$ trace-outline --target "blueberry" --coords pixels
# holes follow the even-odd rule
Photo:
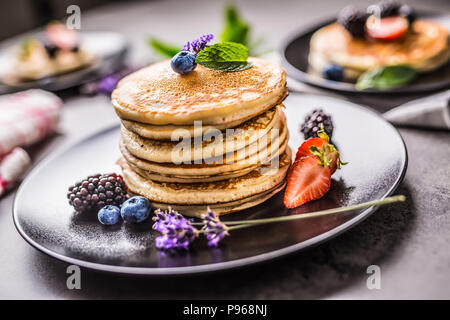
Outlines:
[[[197,65],[195,61],[196,57],[196,55],[195,54],[188,51],[181,51],[174,56],[171,61],[171,66],[174,71],[178,73],[183,75],[187,74],[191,72],[195,69]]]
[[[124,202],[121,206],[120,212],[123,219],[128,222],[132,222],[139,223],[145,220],[149,217],[150,213],[150,203],[148,199],[144,197],[140,196],[134,196]]]
[[[116,224],[119,220],[120,215],[120,211],[119,207],[111,205],[107,205],[100,209],[98,213],[98,220],[103,224],[108,225],[112,225]]]
[[[341,66],[335,65],[332,64],[332,65],[327,66],[323,71],[323,76],[327,79],[337,81],[342,81],[344,76],[343,73],[343,69]]]

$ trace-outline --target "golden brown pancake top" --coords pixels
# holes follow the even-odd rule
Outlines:
[[[112,94],[112,102],[121,118],[153,124],[190,124],[196,120],[202,120],[206,123],[218,123],[252,114],[257,115],[275,105],[286,93],[286,78],[285,71],[277,64],[258,58],[248,58],[253,63],[253,67],[243,71],[235,72],[225,72],[208,69],[198,65],[194,71],[186,75],[181,75],[173,71],[170,66],[170,61],[166,60],[149,66],[134,73],[122,79]]]

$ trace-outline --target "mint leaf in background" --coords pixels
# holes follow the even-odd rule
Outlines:
[[[149,46],[154,50],[161,55],[166,57],[171,58],[175,55],[180,51],[181,46],[179,47],[165,43],[155,38],[150,38],[148,42]]]
[[[240,17],[239,13],[236,7],[230,3],[225,6],[225,25],[221,37],[221,42],[233,42],[240,43],[247,46],[249,41],[248,40],[250,29],[250,25]]]
[[[392,66],[380,67],[369,70],[362,74],[358,79],[355,87],[359,90],[363,90],[367,89],[372,88],[383,90],[400,87],[405,85],[411,82],[416,77],[417,73],[414,69],[408,66],[400,65],[396,66]]]

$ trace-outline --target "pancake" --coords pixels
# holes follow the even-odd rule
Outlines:
[[[175,205],[208,205],[225,204],[231,202],[245,199],[271,190],[283,184],[286,175],[291,161],[291,152],[289,147],[284,154],[280,157],[279,165],[272,166],[266,165],[261,167],[266,170],[263,174],[260,169],[254,170],[246,175],[241,177],[217,182],[184,184],[174,183],[160,183],[150,180],[144,178],[132,170],[125,162],[121,162],[125,182],[132,193],[143,195],[148,198],[151,202]]]
[[[285,71],[278,64],[257,58],[248,58],[249,62],[253,63],[253,67],[239,72],[223,72],[209,69],[198,65],[194,71],[186,75],[181,75],[173,71],[170,66],[170,60],[159,62],[142,69],[122,79],[112,94],[112,103],[118,115],[121,119],[154,125],[183,125],[192,126],[194,121],[202,121],[204,125],[219,125],[225,123],[231,123],[238,124],[263,113],[281,102],[287,94]]]
[[[201,125],[200,130],[192,125],[191,126],[161,125],[155,125],[147,124],[129,120],[121,120],[124,127],[128,130],[133,132],[142,137],[155,140],[171,140],[172,134],[176,130],[181,129],[191,136],[191,137],[195,137],[199,135],[203,135],[207,132],[212,129],[216,129],[222,131],[228,128],[233,128],[239,125],[244,121],[247,121],[254,117],[251,116],[246,119],[240,119],[232,122],[224,123],[213,125]]]
[[[288,142],[288,133],[286,129],[286,134],[281,137],[278,148],[269,145],[266,150],[260,150],[258,154],[251,155],[242,160],[235,163],[216,165],[176,165],[169,163],[157,163],[151,162],[137,158],[130,153],[122,143],[120,143],[120,149],[124,159],[132,169],[142,176],[148,179],[161,182],[176,182],[183,183],[206,182],[218,181],[238,177],[244,175],[266,163],[270,162],[275,158],[284,153]]]
[[[434,22],[422,20],[416,20],[412,26],[412,30],[402,39],[393,42],[371,41],[352,37],[342,26],[336,23],[323,27],[314,33],[311,39],[309,61],[310,66],[319,74],[328,64],[336,64],[343,67],[345,78],[354,79],[364,72],[375,67],[391,65],[408,65],[420,72],[426,72],[434,70],[445,64],[450,59],[450,51],[448,43],[448,31]]]
[[[240,160],[248,154],[256,153],[260,149],[264,148],[267,143],[278,138],[277,135],[283,132],[285,124],[284,115],[279,107],[270,110],[260,116],[255,118],[228,132],[212,131],[220,138],[202,139],[200,136],[198,143],[193,139],[186,139],[186,143],[179,141],[166,141],[145,139],[121,126],[121,135],[123,143],[132,154],[142,159],[154,162],[173,163],[193,163],[198,164],[206,162],[208,164],[218,163],[233,162]],[[235,152],[234,157],[227,157],[224,155]]]
[[[282,112],[280,108],[285,107],[280,104],[257,117],[248,119],[243,123],[239,120],[234,122],[220,124],[212,126],[210,125],[192,126],[158,125],[151,125],[128,120],[122,120],[122,124],[127,130],[131,131],[144,138],[155,140],[171,140],[173,134],[176,130],[176,133],[183,134],[183,136],[195,137],[204,135],[211,130],[217,130],[224,131],[225,129],[234,128],[240,125],[241,129],[244,124],[248,127],[253,125],[245,122],[254,121],[262,129],[270,127],[270,121],[275,122],[277,117],[280,117],[277,113]]]
[[[205,214],[208,206],[212,210],[219,215],[235,212],[247,209],[255,206],[264,202],[269,199],[282,190],[285,186],[287,182],[284,182],[279,185],[275,187],[268,191],[240,200],[217,204],[207,205],[177,205],[161,203],[152,202],[151,206],[155,209],[167,210],[169,207],[179,212],[183,212],[183,215],[201,218],[202,215]]]

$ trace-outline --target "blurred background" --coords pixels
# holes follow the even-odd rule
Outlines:
[[[373,0],[352,1],[346,0],[318,0],[314,1],[304,0],[234,0],[230,1],[220,0],[150,0],[146,1],[96,0],[5,0],[0,2],[0,19],[2,27],[0,31],[0,40],[7,38],[44,25],[54,19],[61,19],[67,17],[66,9],[70,5],[79,5],[82,13],[82,30],[100,30],[117,31],[127,35],[131,39],[145,39],[145,35],[152,34],[165,37],[167,41],[180,42],[202,33],[219,31],[222,25],[222,8],[226,2],[236,3],[243,15],[252,25],[252,32],[264,37],[273,48],[279,45],[284,36],[304,25],[315,21],[321,16],[334,16],[344,5],[352,3],[364,6],[378,2]],[[450,2],[446,0],[404,0],[403,3],[412,4],[415,8],[430,9],[447,7],[450,11]],[[195,15],[185,13],[196,11]],[[189,28],[183,28],[184,24],[188,24]]]

